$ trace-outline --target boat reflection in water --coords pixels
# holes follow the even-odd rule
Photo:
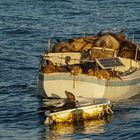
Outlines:
[[[83,134],[76,137],[80,137],[84,138],[84,133],[87,138],[86,134],[91,135],[89,134],[95,135],[93,134],[97,135],[95,134],[101,134],[105,132],[105,128],[106,124],[110,123],[112,119],[112,115],[107,115],[106,118],[98,120],[90,121],[92,120],[80,122],[75,124],[63,123],[59,123],[55,125],[52,125],[48,127],[46,127],[46,135],[45,133],[46,139],[70,139],[74,136],[72,135],[77,135],[77,133],[81,133]]]

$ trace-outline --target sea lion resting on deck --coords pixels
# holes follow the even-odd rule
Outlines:
[[[55,67],[51,61],[50,60],[46,60],[45,64],[42,68],[42,72],[45,73],[50,73],[55,72]]]
[[[73,51],[76,52],[84,51],[87,52],[93,47],[95,42],[98,38],[99,37],[90,36],[86,36],[88,37],[74,38],[70,40],[69,41],[71,45],[72,47],[73,45]]]
[[[98,39],[95,44],[96,47],[103,47],[112,49],[116,50],[120,48],[120,44],[113,36],[109,35],[104,35]]]
[[[59,43],[55,44],[52,51],[55,52],[72,52],[73,50],[73,49],[72,45],[68,42],[57,42]]]
[[[122,51],[121,49],[118,55],[120,57],[125,58],[134,59],[135,57],[135,52],[137,51],[128,49],[123,49]]]
[[[66,72],[67,71],[65,67],[61,66],[54,65],[50,60],[46,60],[46,62],[45,66],[42,67],[42,72],[48,74],[48,73],[59,72]]]
[[[81,67],[76,65],[75,67],[74,65],[71,71],[71,74],[76,75],[77,74],[81,74],[82,72],[82,68]]]
[[[98,39],[97,37],[87,36],[88,37],[74,38],[70,39],[66,42],[61,41],[54,45],[53,50],[53,52],[76,52],[85,51],[89,51],[93,46],[94,42]]]

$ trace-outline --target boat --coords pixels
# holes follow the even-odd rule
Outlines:
[[[108,99],[112,101],[117,101],[130,98],[140,93],[140,49],[138,44],[136,44],[134,40],[128,38],[122,33],[107,32],[88,36],[77,37],[65,40],[58,40],[53,44],[51,39],[49,39],[48,44],[48,48],[44,53],[41,58],[38,75],[37,82],[37,96],[42,98],[53,99],[60,99],[65,97],[65,90],[72,92],[77,97],[100,98],[104,98]]]
[[[62,105],[55,106],[51,107],[53,106],[46,107],[46,109],[45,114],[46,118],[44,123],[48,125],[52,124],[67,123],[75,123],[90,120],[96,120],[101,119],[107,115],[111,115],[113,114],[112,107],[112,103],[108,100],[104,98],[88,98],[78,97],[76,100],[76,106],[75,106],[71,108],[63,108]],[[69,107],[69,106],[70,105],[66,106]],[[60,109],[61,107],[61,111]]]

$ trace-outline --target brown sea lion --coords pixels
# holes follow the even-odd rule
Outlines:
[[[128,49],[122,49],[124,50],[120,50],[120,52],[118,54],[119,57],[125,58],[134,59],[135,57],[135,52],[137,51]]]
[[[88,43],[93,43],[99,39],[99,37],[97,36],[85,36],[84,38],[83,36],[83,40],[87,42]]]
[[[45,73],[51,73],[56,71],[56,69],[52,62],[50,60],[46,60],[46,62],[45,66],[42,67],[42,72]]]
[[[56,72],[67,72],[67,69],[63,66],[55,66],[56,70]]]
[[[42,72],[48,74],[48,73],[52,73],[56,71],[56,69],[54,65],[46,65],[42,68]]]
[[[74,65],[71,71],[72,74],[76,75],[77,74],[81,74],[82,72],[82,71],[81,67],[76,65],[75,67]]]
[[[65,91],[66,97],[67,97],[65,101],[65,104],[62,106],[58,106],[60,107],[54,106],[44,107],[41,109],[48,110],[51,112],[51,113],[65,110],[72,109],[76,107],[76,100],[74,94],[70,93],[72,92]]]
[[[126,41],[127,40],[125,36],[123,34],[117,33],[112,35],[114,36],[113,37],[118,41],[119,41],[120,44]]]
[[[68,43],[70,42],[57,42],[59,43],[55,44],[52,51],[55,52],[72,52],[73,50],[72,46]]]
[[[103,78],[108,80],[112,77],[112,73],[108,72],[110,71],[104,70],[96,70],[95,72],[95,76],[98,78]]]
[[[66,107],[69,109],[71,109],[75,107],[76,107],[76,99],[74,95],[75,94],[70,93],[72,92],[66,91],[65,92],[65,93],[67,97],[66,101],[65,106]]]
[[[46,74],[48,73],[59,72],[67,72],[67,69],[64,67],[51,64],[47,65],[45,65],[42,69],[43,73],[47,73]]]
[[[76,52],[77,52],[81,51],[82,47],[88,42],[85,41],[81,38],[77,39],[73,39],[70,41],[70,45],[73,47],[73,51]]]
[[[91,76],[95,75],[95,73],[94,69],[89,69],[87,72],[89,76]]]
[[[93,43],[87,43],[84,45],[83,46],[81,49],[81,51],[83,51],[87,52],[93,47]]]
[[[98,39],[95,44],[96,47],[104,47],[112,49],[119,49],[120,45],[120,44],[113,36],[109,35],[104,35]]]

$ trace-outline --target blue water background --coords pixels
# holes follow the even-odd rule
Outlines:
[[[106,120],[92,121],[87,122],[75,126],[67,125],[58,125],[51,128],[43,124],[42,118],[38,113],[37,109],[40,105],[40,101],[34,96],[36,87],[36,75],[39,62],[39,57],[47,47],[47,41],[49,37],[63,37],[67,38],[81,35],[82,34],[94,34],[101,30],[110,28],[114,30],[119,30],[123,28],[127,28],[130,34],[130,38],[135,33],[135,41],[140,44],[140,0],[62,0],[0,0],[0,140],[39,140],[56,139],[60,140],[65,139],[81,139],[110,140],[114,139],[121,140],[127,139],[128,140],[135,140],[140,139],[140,96],[118,103],[114,105],[114,115]]]

